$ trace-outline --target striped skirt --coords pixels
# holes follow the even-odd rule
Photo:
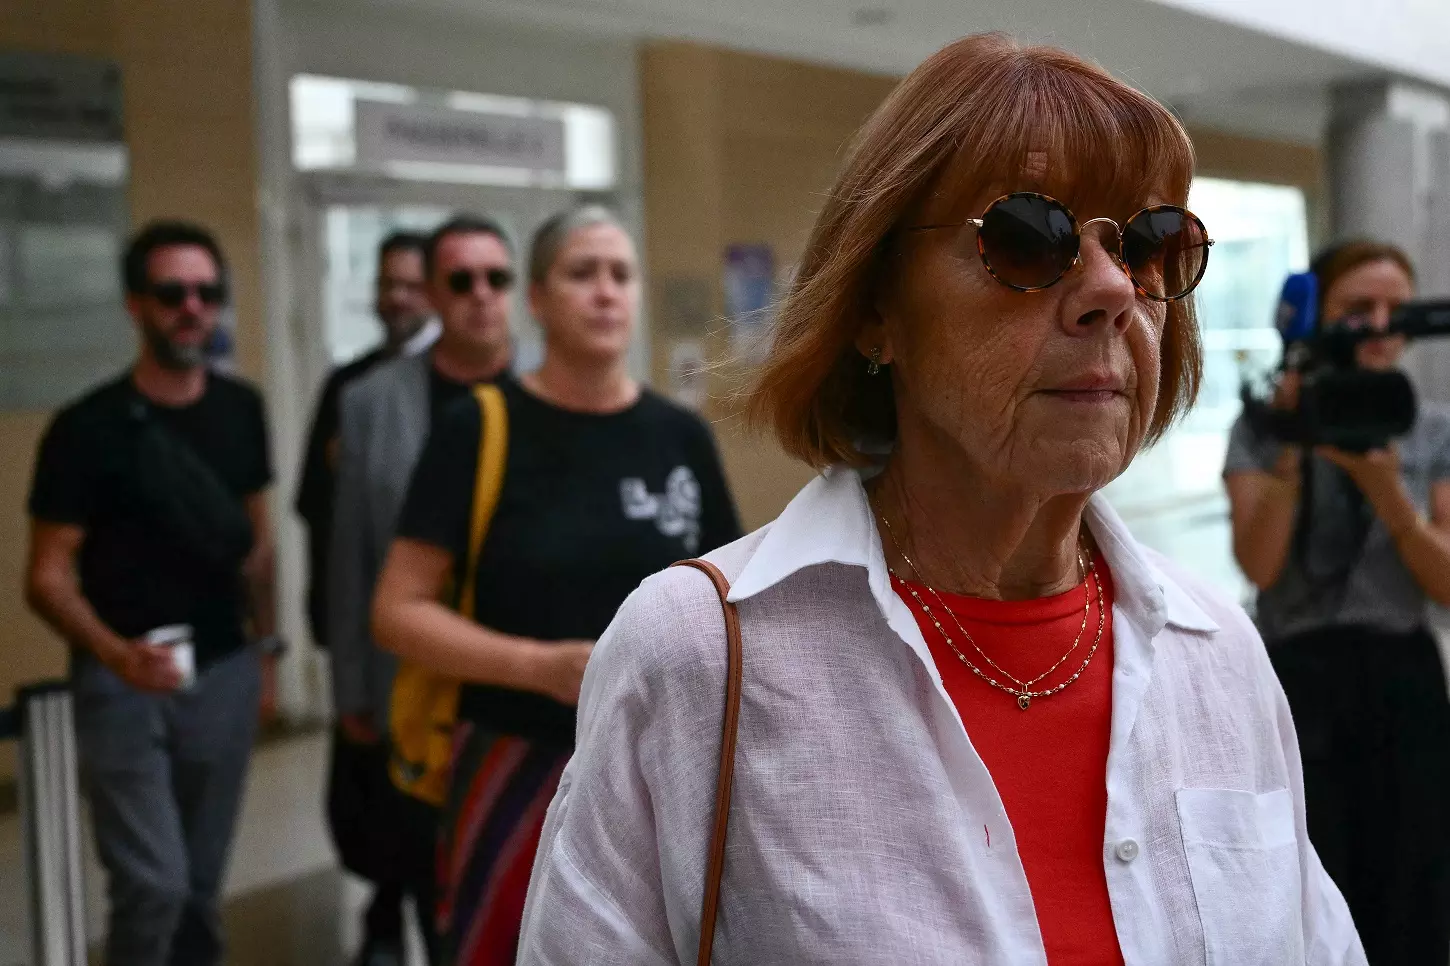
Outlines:
[[[512,736],[499,736],[460,722],[455,736],[453,777],[440,831],[438,862],[439,894],[437,925],[443,949],[443,966],[511,966],[515,962],[526,892],[546,813],[572,749],[540,744]]]

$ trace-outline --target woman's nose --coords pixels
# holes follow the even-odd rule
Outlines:
[[[1064,307],[1064,322],[1071,330],[1080,331],[1106,322],[1121,327],[1126,325],[1136,300],[1136,287],[1119,257],[1118,238],[1112,226],[1101,224],[1083,234],[1077,268],[1080,278]]]
[[[1370,314],[1370,327],[1375,331],[1386,331],[1390,327],[1392,312],[1390,305],[1385,302],[1376,302]]]

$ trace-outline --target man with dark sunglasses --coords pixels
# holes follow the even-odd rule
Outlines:
[[[512,355],[510,317],[515,271],[512,252],[503,229],[491,219],[461,214],[442,225],[428,238],[422,256],[427,295],[442,329],[430,353],[383,363],[343,390],[327,599],[327,622],[336,708],[345,735],[360,743],[380,741],[388,732],[389,700],[397,660],[376,647],[370,632],[371,598],[412,473],[437,414],[469,394],[473,386],[503,377]],[[400,848],[398,884],[413,897],[430,957],[436,959],[436,941],[431,928],[436,817],[431,807],[397,792],[388,807],[380,807]],[[401,962],[401,939],[367,941],[358,962],[370,966]],[[388,900],[390,885],[380,881],[377,899]]]
[[[111,904],[105,959],[108,966],[208,966],[221,962],[223,951],[217,902],[258,720],[272,715],[276,653],[273,551],[265,495],[272,476],[262,401],[255,389],[208,369],[205,349],[227,297],[225,264],[217,242],[204,228],[160,221],[136,234],[122,261],[127,306],[141,339],[135,367],[58,413],[41,443],[29,504],[32,523],[27,603],[70,644],[79,758]]]

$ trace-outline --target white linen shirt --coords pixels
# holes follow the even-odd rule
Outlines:
[[[969,740],[911,612],[894,592],[859,474],[839,467],[810,483],[771,525],[709,556],[731,579],[743,629],[743,695],[723,887],[713,958],[716,964],[987,964],[1046,966],[1046,956],[1021,858],[993,778]],[[1346,906],[1307,840],[1300,759],[1288,708],[1261,641],[1247,615],[1136,542],[1102,497],[1092,499],[1086,519],[1115,581],[1112,713],[1102,857],[1116,930],[1127,966],[1365,964],[1365,957]],[[717,770],[727,650],[719,601],[704,574],[678,567],[648,579],[624,605],[588,663],[579,708],[577,748],[547,815],[522,926],[520,965],[694,963]]]

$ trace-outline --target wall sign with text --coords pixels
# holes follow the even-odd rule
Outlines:
[[[497,114],[456,109],[438,105],[357,100],[355,130],[358,162],[362,164],[393,163],[428,163],[519,169],[563,175],[566,171],[565,126],[561,118]]]
[[[0,50],[0,137],[15,137],[81,141],[119,141],[122,137],[121,73],[116,65],[106,61],[80,57]]]

